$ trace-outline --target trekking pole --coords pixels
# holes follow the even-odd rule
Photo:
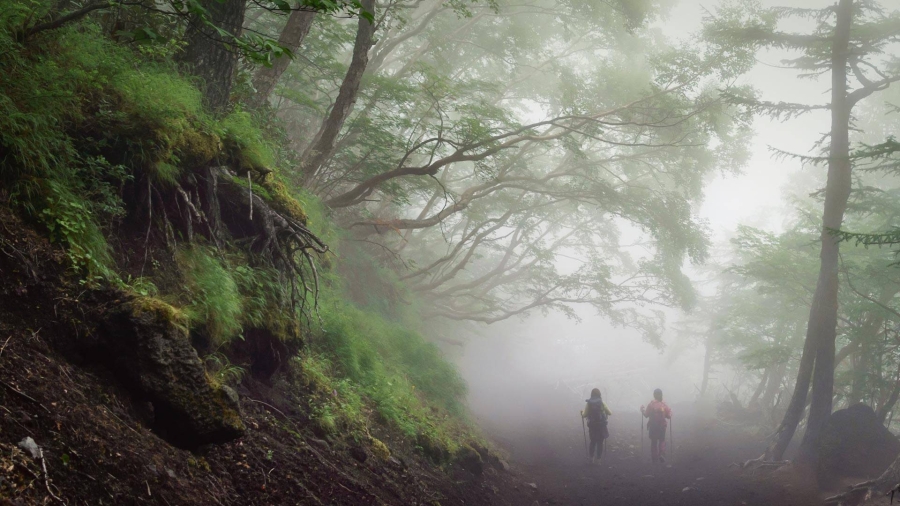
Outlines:
[[[640,460],[642,461],[644,454],[643,432],[644,428],[644,416],[642,412],[641,414],[641,432],[640,430],[641,438],[641,449]]]
[[[589,450],[587,440],[585,424],[583,415],[582,417],[581,415],[581,422],[582,420],[584,439],[585,449],[586,453],[589,453]]]
[[[671,447],[671,452],[673,463],[674,461],[674,454],[675,446],[673,434],[673,424],[671,419],[670,417],[669,424],[670,439]]]

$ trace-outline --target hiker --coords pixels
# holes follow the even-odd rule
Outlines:
[[[609,432],[607,427],[608,421],[608,417],[612,414],[607,405],[603,402],[601,394],[598,388],[594,388],[591,392],[591,398],[586,400],[586,404],[585,408],[581,413],[582,418],[587,418],[590,437],[589,456],[592,464],[599,462],[603,452],[604,440],[609,437]]]
[[[651,458],[653,463],[664,463],[666,445],[665,440],[667,424],[667,419],[671,419],[672,411],[663,400],[663,392],[658,388],[653,391],[654,400],[650,402],[647,407],[641,406],[641,412],[644,417],[649,418],[648,425],[649,436],[651,443]]]

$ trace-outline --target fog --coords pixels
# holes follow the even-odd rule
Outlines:
[[[644,342],[637,331],[612,326],[586,311],[580,325],[560,315],[549,315],[495,324],[468,342],[457,362],[469,385],[469,405],[478,422],[499,438],[512,438],[533,433],[538,423],[546,431],[580,431],[579,413],[592,388],[599,388],[614,414],[637,414],[639,407],[651,401],[653,388],[663,388],[668,403],[674,406],[688,404],[697,398],[703,360],[702,351],[694,349],[682,349],[676,344],[660,350]]]
[[[613,411],[636,411],[651,399],[653,388],[663,388],[667,401],[676,405],[697,401],[703,366],[703,349],[679,336],[671,328],[688,315],[673,309],[665,310],[668,326],[660,348],[643,341],[640,333],[633,329],[614,326],[588,308],[577,308],[581,321],[555,313],[536,312],[528,317],[485,326],[468,335],[464,349],[453,353],[470,388],[469,403],[475,416],[497,428],[514,429],[539,413],[546,417],[547,395],[560,398],[554,409],[564,405],[570,411],[557,416],[573,420],[572,425],[577,430],[577,414],[594,386],[600,389]],[[828,112],[819,111],[785,122],[759,116],[755,118],[750,161],[739,173],[719,172],[706,182],[705,197],[697,215],[708,224],[713,245],[720,245],[731,237],[740,223],[778,232],[792,211],[785,198],[793,189],[787,186],[793,174],[803,170],[799,162],[775,157],[771,148],[794,153],[809,153],[828,127]],[[784,70],[780,62],[797,54],[771,50],[759,53],[756,66],[740,80],[757,88],[767,101],[808,102],[811,96],[827,101],[828,81],[817,79],[798,79],[794,72]],[[688,40],[696,36],[704,16],[716,9],[718,3],[684,0],[673,6],[665,19],[654,27],[672,40]],[[708,281],[709,273],[695,265],[685,266],[699,292],[711,294],[716,287]],[[722,367],[711,376],[712,389],[722,395],[736,372]],[[761,5],[818,8],[831,4],[820,0],[763,1]],[[779,26],[783,30],[802,31],[813,24],[796,21]]]
[[[645,341],[639,331],[614,325],[585,306],[577,309],[578,320],[556,313],[534,312],[527,317],[480,327],[477,331],[463,332],[466,344],[453,354],[469,386],[469,405],[473,414],[489,434],[517,449],[519,440],[552,440],[554,434],[569,434],[569,446],[536,456],[520,453],[518,457],[542,459],[559,451],[580,454],[579,412],[593,387],[599,388],[617,423],[609,441],[624,440],[634,452],[634,432],[626,435],[622,423],[637,425],[639,408],[651,400],[654,388],[662,388],[667,403],[683,416],[714,416],[715,403],[728,400],[731,391],[746,401],[756,384],[746,384],[747,370],[723,364],[714,365],[709,378],[709,388],[704,399],[700,396],[705,350],[700,337],[677,331],[692,315],[672,308],[665,309],[666,325],[659,347]],[[707,225],[713,252],[707,265],[685,264],[684,268],[701,296],[714,297],[720,285],[714,278],[730,260],[721,254],[740,225],[749,225],[779,235],[798,215],[791,200],[804,189],[795,184],[799,175],[822,178],[824,167],[805,166],[795,158],[775,156],[774,151],[810,155],[818,153],[816,145],[826,133],[831,120],[828,111],[817,111],[785,121],[759,116],[754,119],[749,162],[737,173],[726,167],[706,180],[703,202],[696,214]],[[796,72],[785,70],[782,61],[799,54],[780,50],[760,51],[755,67],[739,81],[754,86],[765,100],[776,102],[827,103],[829,99],[830,77],[798,79]],[[717,2],[680,1],[655,28],[670,39],[690,40],[700,28],[702,17],[717,8]],[[802,8],[822,8],[832,3],[819,0],[764,1],[763,6],[783,5]],[[809,31],[815,23],[802,19],[778,26],[785,31]],[[886,7],[899,7],[899,1]]]

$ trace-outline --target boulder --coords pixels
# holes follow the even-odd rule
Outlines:
[[[820,483],[829,483],[840,477],[867,478],[876,478],[893,462],[900,452],[900,440],[879,422],[872,408],[864,404],[857,404],[847,408],[834,412],[827,421],[820,440],[818,451],[819,458],[817,474]]]
[[[201,361],[191,344],[185,318],[173,307],[155,298],[126,296],[105,312],[98,335],[94,338],[91,354],[106,364],[135,394],[153,403],[154,427],[160,435],[175,445],[186,447],[195,447],[205,444],[226,442],[239,437],[244,433],[237,396],[229,389],[211,384]]]
[[[499,471],[509,471],[509,464],[504,461],[490,450],[488,448],[478,444],[472,444],[473,447],[478,453],[485,464]]]
[[[482,458],[478,451],[468,445],[464,445],[459,451],[456,456],[456,460],[459,466],[477,476],[481,475],[484,470],[484,463]]]

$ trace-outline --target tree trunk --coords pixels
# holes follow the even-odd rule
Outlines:
[[[839,240],[831,232],[840,229],[852,186],[849,152],[849,127],[851,107],[847,92],[847,74],[850,32],[853,13],[853,0],[840,0],[836,13],[835,33],[832,44],[832,96],[831,105],[832,117],[830,146],[821,238],[821,265],[807,330],[807,340],[815,340],[815,370],[813,376],[810,411],[805,436],[801,445],[800,460],[813,465],[818,461],[818,445],[821,432],[832,411],[838,298]]]
[[[251,99],[250,104],[251,108],[258,108],[266,104],[271,94],[274,90],[281,76],[289,65],[291,60],[286,55],[274,60],[271,67],[260,67],[254,75],[252,82],[257,92]],[[292,53],[296,53],[309,32],[316,14],[315,11],[302,11],[296,10],[291,12],[286,24],[279,38],[279,44],[289,49]]]
[[[776,437],[772,444],[767,448],[764,457],[768,460],[781,461],[803,415],[807,402],[807,397],[812,376],[815,357],[815,340],[810,338],[808,332],[805,340],[793,394],[783,419],[776,432]]]
[[[787,366],[787,361],[774,366],[774,368],[769,376],[765,390],[760,401],[765,419],[769,422],[774,423],[775,421],[773,414],[775,406],[775,400],[777,395],[781,388],[782,381],[784,378]]]
[[[895,378],[894,385],[888,398],[877,407],[876,415],[881,423],[884,424],[888,414],[892,411],[897,402],[900,397],[900,364],[898,364],[898,370]]]
[[[705,351],[703,367],[701,387],[700,388],[700,397],[705,397],[708,387],[709,377],[711,370],[711,344],[712,338],[708,336],[705,345]]]
[[[189,66],[189,71],[201,80],[200,86],[208,107],[215,113],[222,113],[228,105],[239,54],[231,39],[227,37],[223,39],[215,30],[194,18],[185,33],[186,47],[180,59]],[[246,0],[203,0],[202,5],[208,11],[210,22],[234,37],[240,36],[246,9]]]
[[[748,407],[752,406],[758,402],[760,397],[764,391],[768,383],[768,380],[775,366],[770,366],[765,369],[760,381],[757,387],[748,403]]]
[[[375,28],[374,24],[360,16],[351,62],[345,77],[342,83],[335,103],[330,112],[323,122],[313,141],[305,151],[301,160],[301,176],[306,183],[310,182],[322,166],[333,154],[335,141],[343,125],[353,108],[364,72],[368,63],[368,53],[372,46]],[[364,11],[374,14],[375,10],[375,0],[361,0],[361,4]]]

